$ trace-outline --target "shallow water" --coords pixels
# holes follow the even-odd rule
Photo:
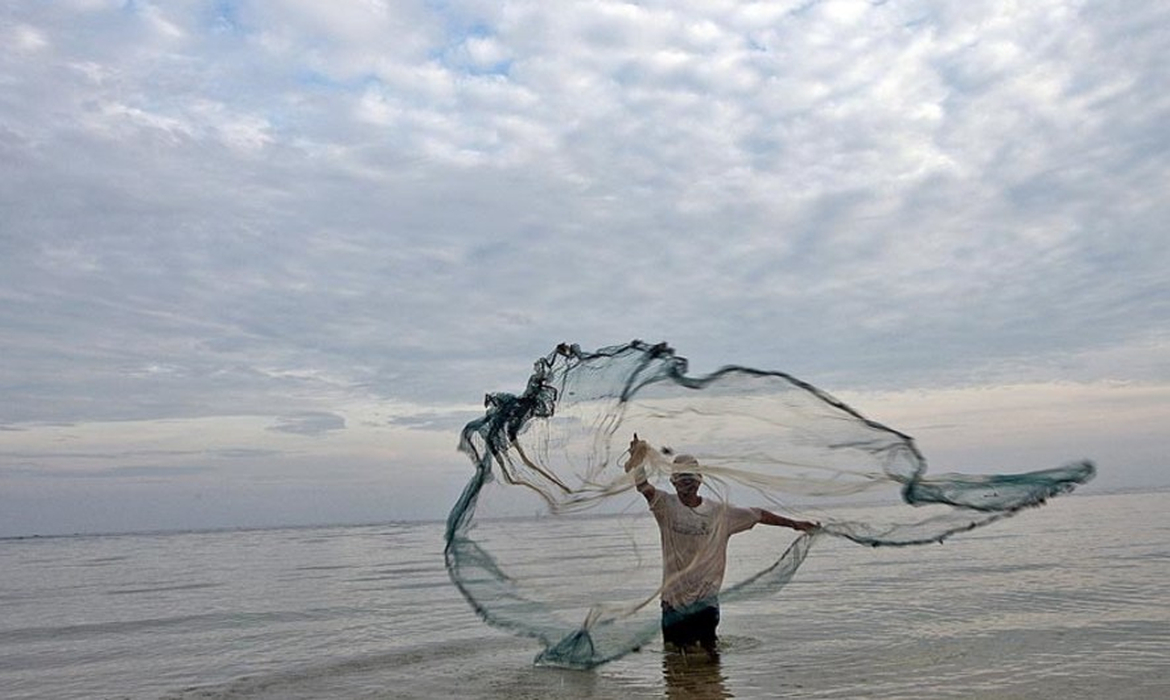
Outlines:
[[[876,550],[825,537],[816,543],[794,582],[772,601],[724,605],[720,660],[665,654],[660,643],[590,672],[532,667],[538,644],[485,627],[449,582],[442,563],[442,525],[418,524],[0,540],[0,696],[7,698],[434,698],[663,698],[787,697],[802,698],[1150,698],[1170,695],[1170,492],[1140,494],[1071,496],[940,545]],[[544,531],[548,572],[605,558],[613,523],[597,519],[594,533]],[[772,528],[758,528],[733,540],[733,572],[786,547],[788,534]],[[648,517],[636,536],[652,550],[656,530]]]

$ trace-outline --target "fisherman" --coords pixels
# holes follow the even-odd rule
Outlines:
[[[663,638],[667,645],[683,649],[697,644],[710,655],[715,656],[717,642],[716,629],[720,618],[718,598],[726,567],[728,539],[759,524],[787,527],[806,533],[820,526],[813,522],[793,520],[759,508],[744,508],[703,498],[698,492],[702,484],[701,468],[695,457],[683,454],[674,456],[670,481],[676,493],[671,494],[655,488],[647,479],[644,463],[654,449],[635,435],[629,446],[629,458],[625,465],[626,473],[633,472],[636,488],[646,499],[659,527],[662,547],[663,571],[661,594]]]

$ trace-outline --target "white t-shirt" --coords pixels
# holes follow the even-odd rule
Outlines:
[[[727,545],[731,535],[750,529],[763,517],[758,508],[741,508],[704,498],[699,505],[693,508],[682,503],[677,496],[658,490],[649,505],[660,528],[663,563],[663,586],[661,594],[662,601],[672,607],[677,608],[717,596],[721,587],[726,567]]]

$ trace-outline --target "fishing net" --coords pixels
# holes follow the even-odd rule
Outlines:
[[[703,377],[688,377],[686,361],[667,346],[636,342],[589,352],[564,344],[537,362],[524,393],[487,395],[485,415],[464,427],[460,448],[471,458],[476,470],[447,519],[445,559],[450,578],[481,617],[493,625],[540,641],[538,663],[587,669],[626,654],[657,638],[662,614],[657,603],[663,582],[658,530],[634,481],[638,471],[662,492],[672,492],[669,481],[678,451],[693,456],[704,483],[703,498],[712,503],[758,506],[787,517],[819,522],[819,530],[770,539],[772,546],[733,556],[719,598],[724,603],[775,595],[793,576],[816,540],[830,535],[868,546],[899,546],[941,541],[952,534],[979,527],[1073,489],[1094,476],[1094,465],[1085,461],[1054,469],[1009,475],[946,474],[927,478],[925,461],[909,436],[869,419],[824,392],[785,373],[730,366]],[[652,446],[638,469],[627,473],[630,439],[635,432]]]

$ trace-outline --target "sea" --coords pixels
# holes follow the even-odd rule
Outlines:
[[[1170,699],[1170,490],[1138,493],[1074,494],[940,544],[877,549],[820,536],[791,584],[771,598],[723,605],[719,658],[668,652],[658,643],[589,671],[534,666],[539,643],[485,625],[451,583],[443,563],[443,523],[391,523],[371,525],[0,539],[0,697],[7,700],[93,698],[508,698],[921,698]],[[610,524],[600,517],[582,526],[595,532],[564,532],[540,564],[551,574],[607,542]],[[778,528],[756,528],[737,557],[753,556],[783,534]],[[648,538],[657,533],[647,517]]]

